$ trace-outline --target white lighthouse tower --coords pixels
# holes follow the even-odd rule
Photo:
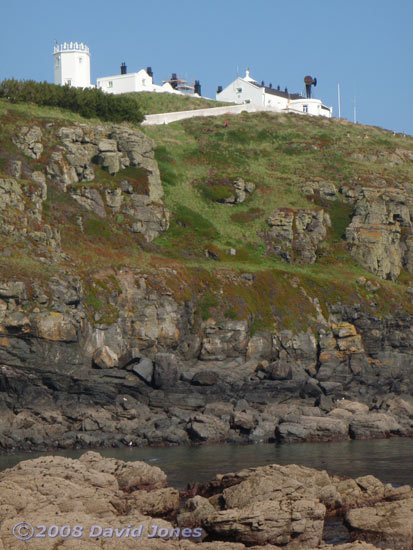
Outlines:
[[[86,88],[91,87],[90,78],[90,54],[88,46],[82,43],[75,42],[65,43],[60,45],[55,44],[54,49],[54,83],[60,85],[67,85],[75,87]]]

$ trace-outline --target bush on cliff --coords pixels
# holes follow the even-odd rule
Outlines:
[[[10,79],[0,82],[0,96],[12,102],[30,102],[42,106],[47,106],[63,108],[79,114],[87,118],[97,118],[107,121],[140,123],[144,118],[139,108],[134,100],[127,96],[117,96],[106,94],[99,89],[77,88],[56,85],[45,82],[23,81]]]

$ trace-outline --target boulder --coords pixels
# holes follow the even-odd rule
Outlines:
[[[350,510],[346,515],[345,522],[352,535],[356,538],[374,544],[383,549],[391,548],[393,550],[411,550],[413,537],[413,498],[397,502],[389,502],[377,504],[373,507],[366,507]]]
[[[219,374],[211,370],[203,370],[198,372],[193,376],[191,380],[191,384],[197,386],[212,386],[216,384],[219,379]]]
[[[132,368],[132,372],[133,372],[137,375],[149,385],[152,385],[153,375],[154,369],[152,360],[148,358],[142,358],[138,364],[134,364]]]
[[[353,401],[344,398],[336,401],[336,408],[347,411],[352,414],[365,415],[369,413],[369,406],[365,404],[359,402]]]
[[[93,361],[94,365],[102,369],[111,368],[118,366],[118,357],[116,353],[108,346],[103,346],[94,351],[93,357]]]
[[[192,440],[197,441],[217,442],[225,440],[228,435],[229,429],[229,424],[216,417],[202,414],[197,414],[191,421],[188,428],[188,432]]]
[[[156,388],[161,388],[165,387],[169,388],[175,385],[178,379],[178,369],[176,356],[171,353],[157,353],[154,358],[153,383]]]
[[[180,501],[179,491],[172,488],[162,488],[151,491],[135,491],[131,493],[130,499],[128,499],[129,504],[135,509],[146,515],[153,517],[167,517],[174,515],[178,512]]]
[[[348,422],[342,419],[327,417],[322,417],[300,416],[297,422],[283,422],[278,425],[276,429],[277,438],[281,441],[289,442],[306,441],[325,441],[344,440],[349,438],[348,427]]]
[[[300,500],[268,501],[257,502],[240,509],[233,509],[217,512],[204,519],[202,524],[209,536],[245,543],[249,546],[253,544],[262,545],[268,543],[285,546],[291,549],[304,549],[318,546],[321,542],[324,522],[325,506],[315,499],[300,499]]]
[[[353,417],[350,423],[350,434],[353,439],[358,439],[385,438],[394,435],[403,435],[403,429],[394,417],[384,413],[370,413],[368,414],[358,414]]]

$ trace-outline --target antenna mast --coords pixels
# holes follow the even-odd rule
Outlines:
[[[337,86],[338,96],[338,118],[341,119],[341,106],[340,89],[340,84],[339,82]]]
[[[356,101],[356,97],[354,94],[353,109],[353,117],[354,123],[357,123],[357,110]]]

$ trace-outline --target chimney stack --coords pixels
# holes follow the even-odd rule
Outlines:
[[[199,80],[195,80],[194,91],[194,93],[199,95],[200,97],[201,95],[201,87],[200,82]]]
[[[177,75],[176,73],[172,73],[171,80],[170,79],[170,83],[172,87],[172,88],[176,89],[178,88]]]
[[[122,62],[121,67],[121,75],[123,75],[127,74],[127,67],[125,62]]]
[[[153,77],[153,72],[151,67],[149,66],[146,71],[148,75],[148,76]]]

